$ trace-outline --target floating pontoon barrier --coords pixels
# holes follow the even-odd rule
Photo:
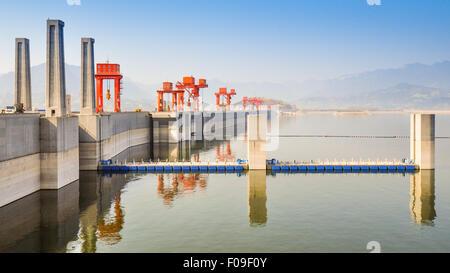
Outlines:
[[[360,163],[354,162],[340,162],[302,163],[302,164],[286,162],[279,162],[274,159],[267,161],[267,169],[272,172],[295,173],[397,173],[414,172],[419,167],[410,162],[364,162]],[[242,172],[248,168],[247,161],[241,160],[237,162],[163,162],[113,164],[109,159],[105,161],[100,161],[99,170],[109,173],[182,173],[225,173]]]

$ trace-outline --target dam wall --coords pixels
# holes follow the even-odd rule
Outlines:
[[[59,189],[79,179],[78,164],[78,120],[76,116],[44,118],[37,114],[9,114],[0,116],[0,174],[0,207],[33,193],[42,189]]]
[[[39,135],[40,125],[40,119],[39,114],[12,114],[10,115],[0,115],[0,174],[0,207],[23,197],[41,189],[40,180],[40,139]]]
[[[100,160],[107,160],[112,159],[131,147],[150,143],[152,139],[151,135],[152,119],[151,115],[147,112],[124,112],[120,113],[103,113],[95,115],[79,115],[80,170],[97,170],[98,164]]]

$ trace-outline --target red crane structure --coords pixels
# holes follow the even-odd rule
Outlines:
[[[199,92],[201,88],[207,88],[208,86],[205,79],[199,79],[199,83],[195,85],[195,78],[191,76],[192,77],[184,77],[183,79],[183,83],[179,82],[177,82],[176,87],[178,90],[185,90],[189,95],[188,99],[187,106],[191,106],[190,100],[192,97],[193,101],[193,110],[195,111],[199,111],[200,107],[199,106],[199,100],[200,92]]]
[[[164,94],[172,94],[172,109],[173,111],[178,110],[182,110],[184,106],[184,94],[185,90],[179,90],[181,89],[175,90],[173,88],[173,83],[171,82],[163,82],[163,89],[161,90],[157,90],[158,96],[158,102],[157,100],[158,106],[158,112],[162,112],[165,110],[164,107]]]
[[[115,101],[114,106],[115,104],[114,112],[121,112],[120,98],[121,92],[120,93],[121,87],[121,81],[123,77],[120,73],[120,64],[100,63],[97,66],[97,73],[95,74],[96,82],[97,96],[97,101],[96,112],[100,113],[104,111],[103,106],[103,80],[114,80],[115,94]],[[107,99],[111,98],[110,97],[110,91],[108,88]]]
[[[250,105],[255,106],[259,112],[260,106],[264,104],[264,100],[260,98],[254,97],[253,98],[243,97],[243,109],[245,110],[247,106],[247,103],[250,107]]]
[[[216,102],[217,110],[218,110],[222,107],[226,107],[227,110],[230,110],[231,102],[231,97],[235,95],[236,95],[235,89],[231,89],[229,93],[227,92],[227,88],[219,88],[219,92],[214,94],[216,95]],[[226,98],[226,103],[221,103],[220,99],[222,98]]]

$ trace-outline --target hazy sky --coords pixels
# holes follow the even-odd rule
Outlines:
[[[193,1],[133,0],[0,0],[0,73],[12,71],[14,67],[14,37],[26,37],[30,39],[32,66],[45,62],[46,18],[59,19],[65,21],[65,50],[67,63],[80,65],[80,37],[95,37],[96,62],[109,60],[121,64],[123,73],[137,81],[148,83],[179,80],[184,74],[233,82],[239,81],[266,82],[300,81],[311,78],[327,78],[381,68],[399,67],[405,64],[419,62],[428,64],[450,59],[450,0],[297,0],[287,1],[239,0],[197,0]]]

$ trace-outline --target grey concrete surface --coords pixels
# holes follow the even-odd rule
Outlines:
[[[96,113],[96,105],[95,82],[95,69],[94,46],[95,40],[91,38],[81,38],[81,77],[80,112],[81,115],[92,115]]]
[[[50,117],[54,116],[59,117],[66,115],[66,93],[65,70],[64,47],[64,35],[63,31],[64,27],[64,22],[59,20],[47,20],[47,39],[46,80],[46,116]]]
[[[15,43],[15,104],[22,103],[25,111],[31,111],[32,109],[31,82],[30,57],[30,44],[28,39],[24,38],[16,38]]]

